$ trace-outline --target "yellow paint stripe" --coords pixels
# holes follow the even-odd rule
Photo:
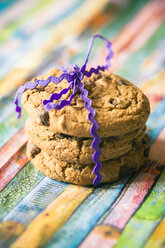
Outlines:
[[[61,22],[54,28],[53,27],[44,45],[40,49],[36,50],[32,50],[25,55],[19,62],[14,70],[10,74],[0,81],[0,96],[10,90],[14,87],[25,83],[29,74],[43,59],[46,55],[51,52],[54,47],[61,42],[68,36],[77,36],[87,27],[90,22],[103,8],[105,4],[109,2],[109,0],[103,0],[97,1],[93,0],[89,0],[84,2],[84,4],[76,11],[72,15]]]
[[[155,248],[159,248],[164,247],[165,241],[165,216],[164,218],[157,228],[148,241],[145,246],[145,248],[151,248],[151,247]]]
[[[89,194],[93,191],[93,187],[85,187],[69,185],[65,191],[59,196],[49,205],[47,209],[46,209],[32,222],[21,236],[13,243],[11,247],[14,248],[19,248],[17,247],[25,248],[29,247],[31,248],[40,247],[46,244],[52,237],[64,224],[72,214],[74,211]]]

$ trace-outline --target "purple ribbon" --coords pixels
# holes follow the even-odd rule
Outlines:
[[[14,103],[16,106],[16,111],[18,114],[17,118],[21,118],[21,108],[18,103],[18,96],[22,93],[28,89],[34,89],[39,85],[45,87],[51,82],[55,84],[60,83],[63,79],[67,80],[69,84],[68,88],[63,89],[60,93],[53,93],[48,100],[43,100],[43,106],[46,111],[53,109],[59,110],[66,106],[70,104],[75,95],[76,87],[81,92],[80,96],[84,102],[84,107],[89,111],[88,115],[88,119],[91,123],[90,133],[93,138],[92,144],[91,145],[94,151],[93,157],[92,158],[95,165],[93,172],[96,176],[93,182],[94,186],[98,185],[101,180],[102,176],[101,176],[100,172],[102,165],[99,160],[101,153],[99,146],[100,142],[100,138],[97,133],[98,127],[98,122],[94,119],[96,114],[95,110],[92,107],[92,101],[88,97],[88,91],[84,87],[84,83],[82,83],[83,76],[91,77],[92,73],[98,74],[99,72],[104,70],[110,67],[110,61],[113,56],[113,53],[111,49],[111,43],[107,39],[100,35],[96,34],[90,40],[85,62],[81,69],[76,65],[67,66],[62,68],[63,72],[60,77],[51,76],[45,80],[37,80],[34,82],[27,82],[22,86],[20,86],[15,96]],[[90,54],[95,38],[99,38],[106,42],[106,47],[108,54],[106,58],[106,64],[102,66],[97,66],[97,68],[91,68],[88,72],[86,69]],[[57,104],[52,101],[59,100],[62,96],[68,92],[71,87],[72,91],[73,91],[68,100],[64,99]],[[70,66],[72,69],[72,71],[69,70]]]

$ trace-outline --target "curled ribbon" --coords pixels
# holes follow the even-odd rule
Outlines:
[[[17,118],[21,118],[21,108],[18,103],[18,96],[22,93],[28,89],[34,89],[39,85],[45,87],[51,82],[55,84],[60,83],[63,79],[67,80],[69,84],[68,88],[63,89],[60,93],[53,93],[48,100],[43,100],[43,106],[46,111],[53,109],[59,110],[66,106],[70,104],[75,95],[76,88],[81,92],[80,96],[84,102],[84,106],[88,111],[88,119],[91,124],[90,133],[93,138],[92,144],[91,145],[94,151],[93,157],[92,158],[95,165],[93,172],[96,176],[93,182],[94,186],[98,185],[101,180],[102,176],[101,176],[100,172],[102,165],[99,160],[101,153],[99,146],[100,142],[100,138],[97,133],[98,127],[98,122],[94,119],[96,114],[95,110],[92,107],[92,101],[88,97],[88,91],[84,87],[84,83],[82,83],[83,76],[91,77],[92,73],[98,74],[99,72],[104,70],[110,67],[110,61],[113,56],[113,53],[111,49],[111,43],[107,39],[100,35],[96,34],[90,40],[86,58],[84,65],[80,68],[76,65],[67,66],[62,69],[63,73],[59,77],[51,76],[45,80],[37,80],[34,82],[27,82],[22,86],[20,86],[15,96],[14,103],[16,106],[16,111],[18,114]],[[108,54],[105,59],[106,63],[105,65],[94,68],[92,67],[88,72],[86,69],[90,54],[95,38],[99,38],[106,42],[106,47]],[[59,100],[62,96],[68,92],[71,87],[72,91],[73,91],[68,100],[64,99],[57,104],[54,103],[54,100]],[[72,69],[72,71],[69,70],[70,66]]]

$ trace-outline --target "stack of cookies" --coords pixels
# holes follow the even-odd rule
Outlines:
[[[64,80],[58,84],[51,83],[45,87],[39,86],[32,90],[28,90],[23,93],[22,100],[22,104],[30,116],[26,123],[25,127],[29,140],[27,147],[27,153],[28,157],[36,168],[41,172],[51,178],[66,182],[82,185],[88,185],[92,184],[95,177],[93,170],[95,165],[92,159],[93,151],[91,144],[93,139],[90,134],[91,123],[88,120],[87,116],[88,112],[84,107],[84,103],[80,96],[80,92],[77,90],[74,98],[71,104],[60,110],[53,109],[48,112],[44,110],[42,103],[43,99],[49,99],[52,93],[58,93],[64,88],[68,87],[68,82]],[[148,140],[145,132],[146,128],[145,124],[150,112],[150,108],[148,98],[138,88],[128,81],[107,71],[97,75],[93,74],[91,78],[84,77],[83,82],[88,91],[88,95],[92,102],[92,106],[96,112],[95,118],[99,125],[98,133],[101,139],[100,147],[101,151],[100,161],[102,162],[102,168],[101,170],[102,178],[101,182],[111,182],[117,180],[130,172],[138,170],[144,163],[148,156],[149,151]],[[58,69],[54,69],[42,76],[34,79],[33,82],[37,79],[42,79],[46,80],[49,76],[60,76],[62,72]],[[72,92],[71,90],[61,98],[68,99]]]

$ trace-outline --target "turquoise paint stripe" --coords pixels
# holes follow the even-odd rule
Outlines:
[[[138,73],[140,66],[144,60],[146,58],[150,56],[152,52],[154,52],[157,48],[157,46],[161,43],[165,36],[165,21],[157,30],[152,36],[145,44],[142,48],[129,57],[123,67],[117,71],[117,73],[124,77],[129,77],[129,80],[134,81],[138,80]],[[130,69],[131,67],[131,71]]]
[[[115,248],[142,248],[154,230],[161,221],[165,213],[165,168],[164,170],[160,177],[149,196],[148,197],[141,207],[132,218],[128,223],[121,236],[120,237],[118,242]]]
[[[111,185],[107,184],[106,184],[99,187],[95,189],[93,193],[89,195],[73,214],[70,218],[66,223],[58,232],[52,239],[47,246],[47,248],[54,248],[52,247],[61,248],[71,248],[78,247],[78,246],[86,236],[90,230],[94,227],[95,224],[98,220],[111,205],[116,199],[119,194],[122,190],[124,185],[128,181],[129,177],[128,177],[117,183]]]
[[[150,144],[152,144],[161,131],[165,126],[165,97],[158,105],[151,115],[150,116],[147,122],[147,126],[148,128],[147,132],[150,138]]]
[[[18,204],[34,187],[45,177],[44,175],[37,171],[31,163],[28,163],[13,179],[3,190],[0,194],[0,221]]]
[[[0,12],[2,12],[12,5],[21,0],[4,0],[0,2]]]

